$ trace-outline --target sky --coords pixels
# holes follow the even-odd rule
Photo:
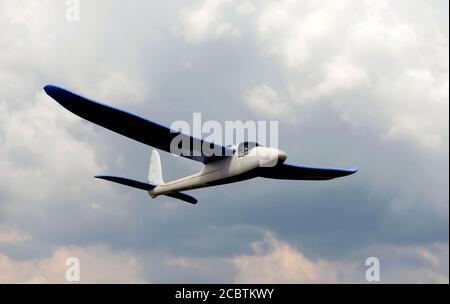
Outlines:
[[[66,1],[0,0],[0,283],[64,283],[67,257],[79,257],[82,283],[366,283],[366,258],[378,257],[382,283],[449,283],[449,3],[445,0],[381,0],[265,1],[241,0],[149,1],[80,0],[80,21],[68,22]],[[228,121],[279,120],[279,147],[288,153],[288,163],[327,167],[359,167],[357,175],[325,182],[282,181],[259,179],[189,192],[200,200],[196,207],[164,196],[153,200],[145,192],[93,179],[94,174],[112,174],[145,181],[151,148],[86,122],[65,110],[44,93],[43,86],[52,83],[167,125],[179,120],[192,121],[192,113],[199,112],[204,120]],[[176,179],[201,169],[198,163],[161,153],[164,180]]]

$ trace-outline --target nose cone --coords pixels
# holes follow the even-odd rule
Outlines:
[[[286,153],[283,151],[279,150],[278,154],[278,158],[279,162],[283,163],[287,158],[287,153]]]

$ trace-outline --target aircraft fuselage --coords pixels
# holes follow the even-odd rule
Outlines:
[[[257,168],[274,166],[285,161],[287,157],[286,153],[278,149],[258,146],[250,149],[247,154],[241,155],[236,151],[233,156],[205,165],[200,172],[174,181],[159,185],[148,193],[153,197],[177,192],[202,188],[212,186],[236,182],[253,178],[257,176],[255,172]]]

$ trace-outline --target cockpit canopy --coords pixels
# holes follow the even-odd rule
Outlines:
[[[255,142],[244,142],[240,144],[239,145],[237,150],[238,152],[238,156],[241,157],[247,155],[251,148],[256,147],[261,146],[261,145]]]

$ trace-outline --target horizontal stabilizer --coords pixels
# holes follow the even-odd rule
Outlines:
[[[156,186],[148,183],[145,183],[125,178],[121,177],[109,176],[95,176],[95,178],[101,179],[131,187],[147,191],[153,190]]]
[[[191,204],[197,204],[198,200],[193,197],[183,193],[179,192],[176,192],[172,194],[167,194],[165,195],[174,198],[179,199],[183,201],[187,202]]]
[[[95,176],[95,178],[106,180],[112,182],[131,187],[147,191],[150,191],[157,187],[156,186],[151,184],[137,181],[126,178],[113,176]],[[178,199],[186,202],[191,204],[195,204],[199,201],[193,197],[183,193],[179,192],[169,194],[165,194],[166,196]]]

